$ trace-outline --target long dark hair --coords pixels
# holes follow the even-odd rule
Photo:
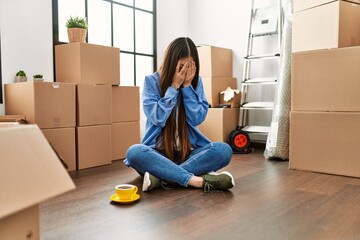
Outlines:
[[[199,67],[200,69],[198,53],[196,46],[190,38],[181,37],[172,41],[167,48],[164,59],[160,68],[160,89],[161,97],[164,97],[166,91],[171,84],[175,73],[177,64],[180,59],[189,57],[191,56],[195,62],[196,72],[194,77],[191,83],[193,88],[196,89],[199,77]],[[180,153],[180,162],[184,162],[190,152],[191,148],[186,121],[185,109],[182,103],[179,107],[178,124],[176,125],[176,116],[175,109],[170,115],[165,126],[162,130],[160,137],[157,140],[157,149],[165,154],[170,159],[174,161],[175,159],[174,152],[175,154],[174,148],[176,147],[175,130],[176,126],[179,134]]]

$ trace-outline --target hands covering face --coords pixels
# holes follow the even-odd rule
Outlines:
[[[178,88],[182,85],[185,87],[190,86],[193,79],[195,75],[196,71],[196,66],[195,61],[186,62],[184,63],[179,60],[177,65],[175,73],[173,79],[172,85]]]

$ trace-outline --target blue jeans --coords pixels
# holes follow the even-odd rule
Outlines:
[[[199,176],[206,173],[219,170],[229,164],[232,156],[232,149],[228,144],[221,142],[212,142],[202,147],[192,150],[186,161],[178,165],[151,147],[141,144],[136,144],[130,147],[127,152],[127,163],[142,175],[147,172],[163,180],[173,182],[186,187],[189,181],[192,176]]]

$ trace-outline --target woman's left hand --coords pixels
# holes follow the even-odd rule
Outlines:
[[[187,87],[190,86],[192,81],[194,77],[196,72],[196,68],[195,61],[189,62],[190,66],[189,66],[187,71],[186,73],[185,80],[183,84],[183,87]]]

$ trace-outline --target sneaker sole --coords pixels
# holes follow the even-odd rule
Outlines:
[[[219,175],[224,174],[228,175],[231,179],[231,181],[234,188],[235,186],[235,182],[233,177],[229,172],[225,171],[219,173],[215,172],[211,172],[207,174],[214,175]]]
[[[148,187],[149,187],[151,183],[150,179],[150,175],[147,171],[144,175],[142,190],[144,192],[148,191]]]

